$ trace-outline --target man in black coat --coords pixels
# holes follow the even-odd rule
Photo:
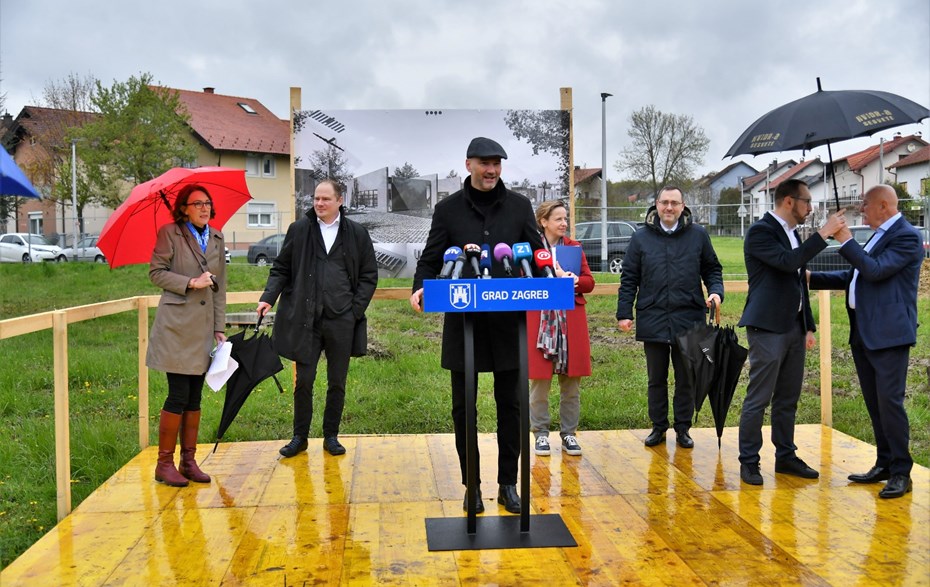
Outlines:
[[[500,178],[501,160],[508,157],[499,143],[479,136],[470,142],[465,162],[469,175],[461,189],[436,205],[429,234],[416,268],[410,304],[415,311],[422,311],[423,279],[434,279],[441,272],[444,251],[451,246],[462,247],[466,244],[487,244],[493,247],[499,243],[529,242],[533,250],[543,248],[531,203],[525,196],[507,189]],[[520,312],[495,312],[491,313],[473,313],[475,372],[493,372],[497,417],[499,503],[510,513],[520,513],[520,500],[516,491],[517,469],[520,447],[519,406],[519,354],[518,331]],[[467,485],[466,470],[464,339],[464,315],[448,312],[444,318],[441,365],[451,373],[452,413],[463,486]],[[485,511],[479,490],[474,498],[477,513]],[[503,267],[495,265],[490,272],[493,277],[506,277]],[[476,430],[476,422],[471,422],[472,430]],[[476,465],[480,466],[477,454]]]
[[[814,346],[816,329],[811,310],[805,273],[805,264],[827,245],[825,240],[846,225],[842,210],[830,216],[823,227],[802,242],[796,229],[811,213],[811,196],[805,182],[788,179],[775,189],[774,210],[767,213],[747,230],[744,243],[744,255],[748,276],[748,292],[740,326],[746,326],[749,351],[749,380],[739,422],[739,455],[741,480],[747,484],[763,485],[759,453],[763,444],[762,429],[765,410],[771,404],[771,436],[775,449],[775,472],[813,479],[820,474],[798,457],[793,439],[796,411],[801,391],[806,351]]]
[[[363,318],[377,285],[378,270],[372,241],[365,227],[347,218],[342,207],[343,197],[340,186],[330,179],[318,184],[314,194],[314,209],[289,226],[281,250],[274,263],[257,308],[258,316],[263,316],[281,296],[281,302],[276,314],[273,336],[274,346],[278,353],[296,363],[296,382],[294,396],[293,439],[278,451],[285,457],[291,457],[307,449],[313,404],[313,387],[321,352],[326,352],[328,385],[322,428],[325,450],[333,455],[345,454],[345,449],[337,439],[345,398],[345,388],[356,322]]]
[[[645,440],[645,446],[654,446],[664,441],[668,423],[668,370],[670,356],[675,374],[675,387],[673,403],[674,425],[679,446],[692,449],[694,444],[689,432],[694,411],[694,390],[686,370],[685,360],[675,340],[676,336],[696,323],[704,321],[706,308],[713,303],[719,307],[724,295],[721,266],[706,231],[700,226],[693,224],[690,210],[684,204],[684,195],[678,187],[670,186],[660,189],[655,205],[647,211],[646,225],[634,234],[624,257],[616,318],[620,331],[627,332],[633,327],[633,304],[636,299],[636,339],[644,342],[648,382],[647,394],[649,415],[653,428]],[[704,299],[702,281],[708,292],[708,298]]]

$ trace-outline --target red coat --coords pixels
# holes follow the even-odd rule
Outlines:
[[[586,301],[583,294],[591,292],[594,287],[594,279],[590,271],[585,255],[582,250],[580,278],[575,286],[575,308],[567,312],[568,376],[575,377],[588,376],[592,373],[589,335],[585,307]],[[529,379],[550,379],[553,374],[553,363],[543,357],[542,351],[536,348],[540,319],[540,311],[529,311],[527,315],[528,371]],[[564,236],[563,241],[565,245],[581,245],[576,241]]]

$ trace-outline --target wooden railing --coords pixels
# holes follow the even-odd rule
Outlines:
[[[79,322],[130,311],[136,311],[138,335],[138,435],[140,450],[149,446],[149,391],[148,370],[145,364],[149,330],[149,309],[157,306],[160,295],[149,295],[92,304],[4,320],[0,321],[0,340],[49,329],[53,331],[53,360],[56,461],[57,509],[59,521],[71,512],[71,491],[68,364],[68,325]],[[818,291],[818,298],[820,317],[819,329],[821,406],[821,423],[832,428],[832,400],[830,291]],[[374,296],[374,300],[408,300],[410,293],[409,288],[378,288]],[[227,304],[255,304],[262,292],[232,292],[227,294]],[[590,295],[616,295],[618,283],[596,285]],[[747,292],[747,282],[728,281],[723,283],[726,292]]]

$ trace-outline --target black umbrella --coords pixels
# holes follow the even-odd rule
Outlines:
[[[843,140],[870,135],[885,129],[918,122],[930,115],[930,110],[906,98],[888,92],[863,90],[823,91],[817,77],[817,92],[779,107],[769,112],[750,125],[730,148],[724,157],[731,157],[743,154],[757,155],[766,153],[795,150],[807,150],[822,145],[827,145],[831,170],[833,166],[831,143]],[[833,173],[833,184],[836,206],[840,209],[835,173]]]
[[[713,416],[718,439],[718,451],[721,447],[721,439],[728,411],[743,367],[748,355],[748,350],[739,345],[738,337],[733,327],[728,326],[721,329],[715,340],[714,354],[716,359],[715,377],[709,389],[708,398]]]
[[[214,450],[246,400],[257,385],[269,377],[273,378],[280,392],[284,391],[275,374],[283,370],[283,364],[274,348],[270,337],[264,333],[258,333],[263,317],[260,317],[252,330],[253,335],[247,338],[248,330],[229,336],[228,341],[232,344],[231,357],[237,361],[239,366],[226,383],[226,394],[222,413],[217,432],[217,440]]]
[[[713,382],[715,366],[711,356],[715,338],[719,333],[719,310],[713,302],[706,322],[695,323],[692,327],[676,336],[676,341],[686,364],[686,375],[694,392],[695,413],[700,410]]]

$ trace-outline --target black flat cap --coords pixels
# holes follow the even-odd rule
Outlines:
[[[495,141],[484,137],[476,137],[470,143],[468,147],[466,157],[469,158],[489,158],[498,157],[502,159],[507,159],[507,154],[501,145]]]

